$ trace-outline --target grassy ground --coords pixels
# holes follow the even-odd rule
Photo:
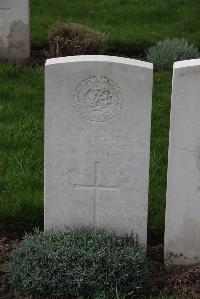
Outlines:
[[[154,44],[158,41],[167,38],[184,37],[200,48],[200,0],[167,0],[163,1],[159,0],[90,0],[30,0],[31,8],[31,33],[33,46],[40,48],[47,44],[47,34],[49,27],[57,21],[74,22],[85,24],[109,34],[109,46],[114,53],[132,54],[145,49]]]
[[[9,227],[19,229],[42,225],[43,219],[43,124],[44,78],[43,68],[26,68],[18,66],[1,66],[0,67],[0,136],[1,136],[0,149],[0,227],[5,229]],[[171,88],[171,73],[161,73],[155,75],[153,102],[151,156],[150,179],[149,224],[150,230],[154,232],[162,231],[164,226],[164,219],[166,175],[168,135],[170,98]]]
[[[17,66],[13,67],[9,66],[0,66],[0,137],[1,135],[0,149],[0,227],[5,229],[12,228],[12,229],[29,228],[36,225],[40,225],[42,221],[43,207],[43,108],[43,71],[41,68],[35,69],[27,69]]]
[[[170,105],[172,77],[171,73],[167,72],[163,72],[158,74],[158,73],[154,75],[154,85],[153,96],[152,117],[151,142],[151,151],[150,170],[149,203],[149,228],[151,232],[155,233],[159,233],[164,230],[165,208],[166,187],[167,171],[168,149],[169,120],[170,114]]]

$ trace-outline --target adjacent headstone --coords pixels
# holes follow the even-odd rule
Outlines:
[[[125,58],[104,56],[77,56],[75,57],[58,58],[47,60],[46,66],[46,85],[45,122],[45,229],[59,229],[68,226],[91,226],[104,228],[122,233],[136,233],[141,244],[146,245],[148,198],[148,181],[151,113],[152,95],[152,64],[140,61]]]
[[[29,28],[29,0],[0,0],[0,59],[7,59],[11,60],[22,59],[29,57],[30,51]]]
[[[165,257],[166,263],[179,264],[188,264],[200,262],[200,59],[177,62],[174,64],[173,87],[171,109],[171,120],[169,148],[168,182],[167,187],[166,218],[165,241]]]

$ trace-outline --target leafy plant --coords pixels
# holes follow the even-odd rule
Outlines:
[[[86,26],[72,23],[67,24],[65,23],[58,23],[52,27],[49,33],[49,39],[48,37],[49,45],[49,53],[51,57],[56,57],[72,55],[89,54],[98,54],[104,51],[105,45],[105,41],[106,39],[105,34],[94,30]]]
[[[151,61],[157,69],[168,70],[172,68],[175,61],[176,61],[199,58],[200,54],[197,48],[192,45],[188,45],[190,44],[184,39],[166,39],[166,40],[158,42],[155,46],[151,47],[147,50],[147,59],[150,63]]]
[[[51,232],[53,231],[41,232],[37,231],[32,235],[26,235],[24,239],[18,247],[11,253],[10,260],[7,267],[10,281],[12,285],[23,293],[28,295],[41,296],[72,296],[85,295],[91,298],[102,298],[107,295],[110,298],[115,298],[116,294],[127,294],[129,293],[136,294],[138,289],[142,288],[147,281],[148,277],[148,266],[146,258],[144,254],[138,246],[134,243],[133,238],[127,236],[119,237],[114,234],[110,234],[103,230],[86,228],[68,228],[63,232]]]

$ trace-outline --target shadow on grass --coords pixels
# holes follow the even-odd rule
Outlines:
[[[11,211],[10,215],[4,214],[6,215],[1,215],[0,228],[0,235],[17,232],[18,235],[23,234],[26,232],[31,232],[36,227],[43,230],[44,226],[43,222],[44,216],[44,209],[42,205],[41,206],[37,206],[33,204],[32,205],[31,202],[23,203],[16,209],[12,211]]]

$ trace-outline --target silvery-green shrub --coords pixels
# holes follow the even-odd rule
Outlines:
[[[115,298],[116,294],[125,294],[130,293],[134,294],[145,285],[148,279],[148,266],[146,258],[144,254],[138,246],[133,242],[133,238],[125,236],[119,237],[115,235],[99,229],[81,228],[67,229],[62,232],[41,232],[37,231],[32,235],[26,235],[24,239],[20,244],[11,254],[7,268],[10,281],[13,287],[25,294],[36,296],[53,297],[86,295],[92,298],[103,298],[103,296],[110,298]]]
[[[181,39],[175,38],[177,39],[167,39],[163,41],[159,41],[155,46],[151,47],[147,50],[147,60],[152,63],[153,63],[155,68],[158,69],[164,70],[168,70],[172,68],[175,61],[185,60],[199,58],[200,54],[197,48],[192,45],[190,45],[185,39]]]

